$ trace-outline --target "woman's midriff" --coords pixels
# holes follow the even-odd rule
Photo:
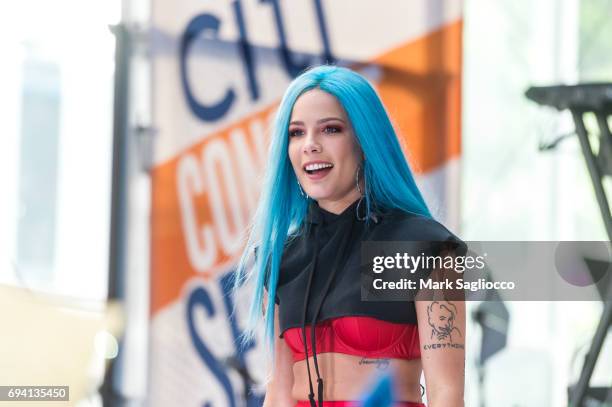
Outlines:
[[[337,353],[317,353],[317,358],[320,374],[324,382],[324,400],[359,400],[376,381],[376,377],[392,372],[395,399],[421,403],[421,393],[420,380],[422,368],[420,359],[377,359]],[[308,400],[309,382],[305,359],[294,363],[293,367],[294,381],[292,395],[295,400]],[[313,385],[316,399],[317,395],[316,374],[312,356],[309,360]]]
[[[355,401],[325,401],[324,403],[325,407],[363,407],[363,403]],[[391,407],[427,407],[421,403],[403,402],[394,402]],[[301,400],[296,403],[293,407],[311,407],[310,401]]]

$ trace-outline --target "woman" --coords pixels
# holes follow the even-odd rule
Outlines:
[[[326,406],[335,407],[355,405],[375,378],[385,372],[394,372],[393,406],[421,406],[420,375],[424,371],[429,406],[463,406],[465,322],[464,303],[456,301],[361,301],[360,250],[362,241],[439,241],[452,244],[438,247],[458,248],[456,253],[465,253],[465,244],[432,218],[415,182],[383,105],[371,85],[360,75],[348,69],[334,66],[320,66],[304,72],[291,83],[280,104],[275,120],[264,184],[245,251],[241,259],[236,287],[242,283],[245,267],[255,253],[255,265],[251,273],[256,280],[245,339],[252,339],[263,306],[266,322],[266,336],[273,358],[271,378],[268,384],[264,406]],[[453,335],[440,335],[441,326]]]

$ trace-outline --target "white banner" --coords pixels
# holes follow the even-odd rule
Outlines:
[[[246,312],[248,294],[236,299],[227,297],[229,273],[241,250],[242,235],[254,208],[266,157],[268,121],[290,80],[306,67],[328,61],[361,71],[375,85],[397,129],[418,182],[434,216],[452,229],[458,225],[461,89],[462,2],[422,0],[414,1],[394,0],[378,3],[363,0],[261,1],[158,1],[153,1],[153,120],[158,132],[154,149],[151,258],[151,325],[149,395],[150,406],[227,406],[260,405],[263,390],[248,380],[264,381],[264,352],[259,342],[244,350],[237,349],[235,340]],[[230,319],[234,300],[245,310]],[[250,392],[247,405],[244,395]]]

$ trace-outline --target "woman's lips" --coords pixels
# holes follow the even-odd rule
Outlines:
[[[327,168],[316,171],[312,174],[307,173],[306,171],[306,176],[311,180],[319,180],[325,177],[331,171],[333,167],[329,167],[331,168]]]

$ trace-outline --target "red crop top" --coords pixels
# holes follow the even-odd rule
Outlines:
[[[317,354],[328,352],[333,352],[375,358],[387,358],[410,359],[420,358],[420,347],[417,325],[392,323],[365,316],[347,316],[327,320],[317,323],[315,344]],[[291,350],[295,363],[306,358],[301,326],[287,329],[283,335],[285,341]],[[310,324],[306,328],[307,341],[311,337]],[[312,350],[308,342],[308,357],[312,356]]]

